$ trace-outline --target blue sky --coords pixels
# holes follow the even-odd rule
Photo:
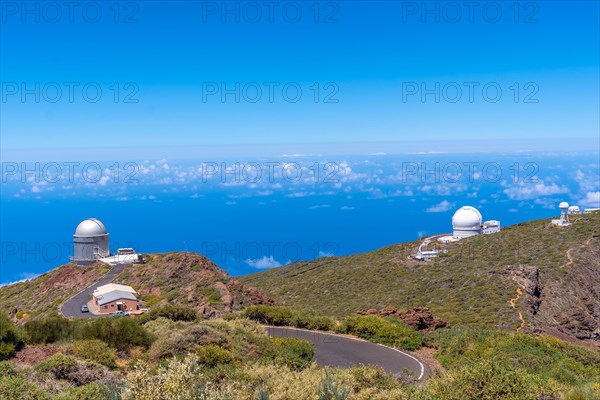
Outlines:
[[[473,9],[472,19],[463,5],[460,18],[446,2],[429,2],[426,6],[435,13],[425,13],[421,2],[367,1],[316,2],[280,2],[269,21],[269,10],[257,2],[262,14],[257,24],[250,21],[255,15],[247,2],[228,2],[227,7],[240,9],[239,23],[232,14],[222,15],[222,2],[145,1],[112,3],[81,2],[70,23],[67,9],[62,9],[60,18],[42,3],[26,3],[33,14],[23,13],[22,3],[2,3],[1,66],[2,96],[1,143],[4,156],[33,159],[54,154],[65,156],[75,152],[102,159],[111,148],[128,148],[120,157],[159,157],[167,145],[170,157],[186,157],[186,147],[208,145],[226,154],[261,152],[269,145],[273,152],[327,153],[344,144],[347,154],[391,150],[400,152],[407,147],[388,143],[421,141],[410,149],[425,151],[446,140],[455,151],[480,151],[504,145],[503,150],[556,150],[566,141],[571,148],[588,149],[598,145],[599,119],[599,6],[597,1],[518,2],[518,15],[513,2],[482,2]],[[102,90],[102,97],[95,103],[85,99],[82,89],[84,85]],[[238,85],[239,103],[231,93],[222,99],[222,85],[232,90]],[[38,93],[39,103],[31,93],[23,101],[22,84]],[[68,82],[75,82],[73,102],[68,97]],[[98,4],[102,15],[96,24],[91,21]],[[439,102],[435,93],[422,97],[422,88],[438,91]],[[299,87],[303,96],[296,102],[290,101]],[[54,93],[55,83],[63,90],[60,96]],[[268,97],[268,87],[274,87],[272,102]],[[114,100],[116,81],[119,94],[118,102]],[[298,8],[303,14],[292,24]],[[469,100],[469,87],[474,87],[473,98]],[[458,87],[463,95],[456,102]]]

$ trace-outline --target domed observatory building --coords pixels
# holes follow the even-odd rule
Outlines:
[[[98,259],[106,257],[110,255],[109,246],[109,235],[103,223],[94,217],[83,221],[78,225],[73,236],[74,244],[74,253],[72,260],[81,266],[92,264]]]
[[[463,206],[455,212],[452,218],[453,234],[453,238],[463,238],[481,234],[482,232],[482,223],[483,221],[481,213],[475,208],[470,206]]]

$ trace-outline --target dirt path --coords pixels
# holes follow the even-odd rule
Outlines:
[[[590,236],[584,243],[579,246],[575,246],[568,249],[566,253],[566,256],[568,261],[565,265],[565,267],[569,267],[574,264],[574,261],[572,255],[572,251],[576,249],[580,249],[589,246],[592,240]]]
[[[523,293],[523,289],[519,287],[518,287],[516,291],[517,292],[517,296],[509,300],[509,303],[512,308],[516,310],[517,308],[517,302],[521,297]],[[520,332],[525,326],[525,321],[524,319],[521,311],[518,311],[518,315],[521,322],[520,326],[517,328],[517,332]]]

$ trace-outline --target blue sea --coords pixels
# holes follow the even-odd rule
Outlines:
[[[334,157],[289,155],[274,159],[188,160],[149,160],[70,164],[60,163],[3,163],[0,201],[2,256],[0,267],[0,285],[32,278],[67,262],[72,252],[72,236],[78,223],[85,218],[94,217],[104,222],[110,234],[111,248],[133,247],[140,252],[192,251],[204,254],[235,277],[297,261],[363,252],[429,235],[451,231],[451,216],[460,206],[471,205],[480,209],[484,219],[500,220],[503,226],[558,215],[557,202],[565,201],[583,208],[599,207],[600,185],[598,153],[523,153],[506,154],[430,154],[339,156]]]

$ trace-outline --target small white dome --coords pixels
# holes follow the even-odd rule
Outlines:
[[[107,231],[103,223],[97,219],[91,218],[83,221],[78,225],[76,229],[75,236],[85,237],[86,236],[97,236],[106,235]]]
[[[475,208],[470,206],[464,206],[455,212],[452,218],[452,225],[455,230],[477,230],[481,228],[482,220],[482,216],[479,211]]]
[[[562,209],[567,209],[569,208],[569,204],[566,202],[562,202],[559,204],[559,208]]]
[[[580,208],[576,205],[572,206],[571,205],[568,209],[568,213],[571,214],[579,214],[581,213]]]

